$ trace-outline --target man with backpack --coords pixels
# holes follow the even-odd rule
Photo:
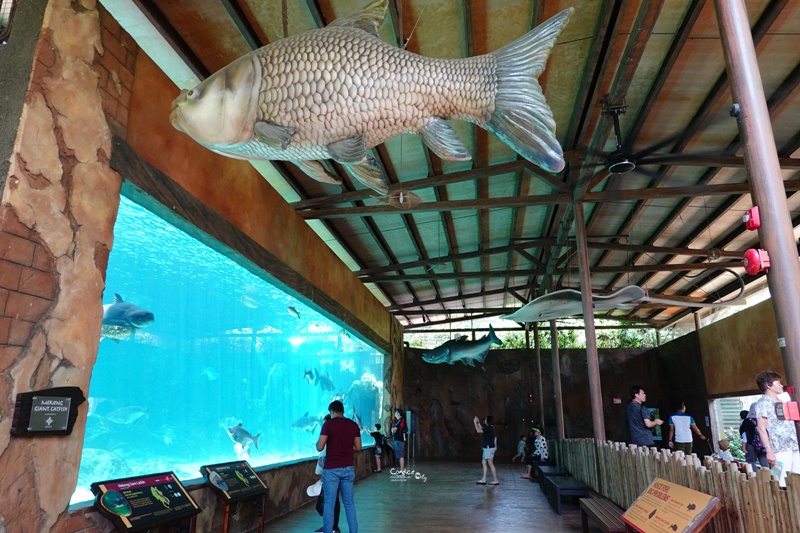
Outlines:
[[[742,420],[739,430],[742,440],[742,447],[745,452],[746,462],[752,465],[754,469],[759,466],[764,467],[768,467],[765,450],[758,434],[756,426],[757,422],[755,415],[755,408],[756,402],[751,404],[749,411],[744,409],[739,413]]]

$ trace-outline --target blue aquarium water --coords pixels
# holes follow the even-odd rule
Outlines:
[[[200,465],[247,459],[253,467],[317,456],[315,445],[328,404],[335,399],[343,400],[346,416],[361,423],[364,437],[381,418],[383,354],[341,327],[233,261],[123,197],[121,203],[106,277],[103,335],[89,390],[89,411],[78,482],[72,503],[93,499],[89,487],[92,482],[173,470],[182,481],[200,477]]]

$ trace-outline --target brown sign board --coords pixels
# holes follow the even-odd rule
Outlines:
[[[622,516],[623,520],[637,531],[644,533],[691,533],[701,530],[722,506],[717,498],[662,479],[657,478],[634,502]]]

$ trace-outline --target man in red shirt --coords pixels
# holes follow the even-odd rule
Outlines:
[[[334,504],[338,490],[341,494],[342,504],[345,510],[350,533],[357,533],[358,529],[353,493],[354,479],[353,452],[361,451],[362,446],[359,426],[350,419],[344,417],[344,408],[341,401],[336,400],[330,403],[328,409],[332,418],[323,424],[316,448],[320,452],[327,447],[326,456],[322,478],[324,495],[323,528],[324,533],[333,533]]]

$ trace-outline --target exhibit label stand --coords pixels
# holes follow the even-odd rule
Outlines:
[[[622,516],[623,520],[637,531],[643,533],[693,533],[702,529],[720,509],[722,505],[718,498],[688,488],[662,479],[657,478],[634,502]]]
[[[174,523],[176,533],[189,533],[192,528],[192,518],[202,512],[172,471],[135,477],[92,483],[91,490],[96,496],[94,504],[99,513],[109,519],[118,531],[125,532],[145,531],[155,527]]]
[[[226,463],[202,466],[201,473],[224,506],[223,533],[228,532],[232,504],[240,505],[243,501],[252,501],[256,507],[259,519],[259,532],[263,532],[265,503],[264,498],[268,491],[267,487],[246,461],[238,461]]]

